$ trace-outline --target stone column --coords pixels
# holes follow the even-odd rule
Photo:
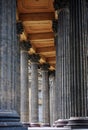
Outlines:
[[[56,83],[58,87],[58,101],[59,99],[58,106],[59,118],[62,119],[69,119],[70,115],[70,100],[69,96],[70,88],[69,90],[70,84],[70,65],[69,67],[70,63],[70,53],[69,46],[70,48],[69,39],[69,10],[66,8],[64,8],[58,15],[59,19],[58,20],[58,42],[56,52],[56,62],[57,60],[56,67],[57,71],[56,72]]]
[[[56,92],[55,93],[56,89],[56,84],[55,80],[56,82],[55,77],[55,70],[51,71],[49,73],[49,79],[50,93],[50,125],[53,126],[56,119],[56,102],[55,98],[56,94],[55,96]]]
[[[88,119],[86,119],[87,113],[87,74],[86,76],[87,70],[86,62],[87,60],[87,41],[87,24],[86,7],[85,0],[71,0],[70,3],[70,58],[71,56],[70,65],[70,70],[71,68],[70,77],[70,82],[71,80],[70,88],[71,106],[71,117],[75,117],[73,119],[71,118],[69,122],[69,125],[76,125],[82,128],[87,127],[88,129]]]
[[[17,101],[16,105],[16,109],[19,115],[20,115],[20,99],[21,95],[20,90],[20,34],[22,34],[24,30],[23,31],[23,27],[22,22],[18,21],[17,21],[16,25],[17,33],[17,43],[18,45],[16,49],[17,50],[17,54],[16,57],[18,57],[17,60],[18,61],[14,64],[18,64],[16,66],[17,68],[15,72],[15,75],[18,75],[14,77],[17,77],[15,79],[16,93],[16,101]]]
[[[49,126],[50,124],[50,115],[49,111],[50,113],[49,102],[49,81],[48,72],[49,64],[45,64],[47,63],[41,65],[42,81],[42,109],[43,113],[42,111],[43,114],[42,118],[43,116],[43,126]]]
[[[87,105],[88,103],[88,44],[87,46]],[[88,12],[87,14],[87,29],[88,27]],[[87,42],[88,40],[88,28],[87,30]],[[87,117],[88,115],[88,104],[87,106]],[[88,11],[88,1],[87,3],[87,13]]]
[[[28,50],[30,49],[31,45],[28,41],[23,41],[20,43],[21,51],[21,60],[20,58],[21,62],[20,60],[21,64],[21,105],[20,110],[21,120],[24,124],[25,123],[29,122],[29,90],[28,86],[29,88],[28,81]]]
[[[69,34],[69,10],[67,6],[67,5],[64,4],[63,0],[62,1],[60,4],[57,0],[57,6],[54,6],[59,8],[54,8],[58,10],[58,28],[57,33],[58,37],[58,41],[56,45],[56,79],[57,93],[58,97],[57,95],[58,101],[58,119],[61,119],[59,120],[58,120],[58,124],[56,125],[61,126],[59,125],[63,126],[65,122],[66,123],[67,123],[67,119],[71,118],[70,117],[70,94],[69,96],[70,90],[70,51]],[[56,4],[55,2],[54,4]],[[63,121],[63,125],[62,123]]]
[[[29,55],[29,58],[31,62],[31,126],[38,126],[39,121],[38,118],[38,62],[40,58],[39,55],[35,54],[31,54],[33,55]]]
[[[0,130],[14,130],[12,129],[21,130],[19,129],[23,130],[27,128],[23,128],[21,122],[20,124],[20,119],[16,111],[16,91],[15,80],[17,75],[15,75],[17,71],[17,59],[18,61],[17,53],[18,43],[17,45],[16,27],[16,1],[14,0],[0,0]]]
[[[55,84],[54,88],[55,86],[54,90],[55,88],[54,93],[54,101],[55,101],[53,106],[54,108],[54,123],[55,123],[56,120],[58,120],[58,86],[56,84],[56,72],[55,74]],[[54,38],[55,48],[57,48],[58,40],[58,32],[57,34],[58,30],[58,20],[56,19],[55,18],[52,22],[52,28],[54,32]],[[52,124],[54,125],[56,124],[54,124]]]

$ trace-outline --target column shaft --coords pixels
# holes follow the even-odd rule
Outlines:
[[[1,96],[0,101],[0,109],[14,109],[15,105],[14,87],[14,83],[15,67],[15,63],[14,65],[16,58],[15,59],[16,52],[14,50],[17,46],[17,44],[16,45],[14,44],[18,42],[16,40],[16,30],[14,24],[15,26],[15,15],[14,17],[15,11],[15,2],[12,2],[12,6],[11,4],[8,4],[12,1],[9,0],[8,2],[4,0],[4,1],[1,0],[0,3],[1,20],[0,27],[1,28],[0,33],[0,63],[0,93]],[[7,15],[7,12],[9,12],[9,15]],[[11,12],[13,11],[14,13]],[[10,24],[7,23],[9,22]],[[12,7],[13,5],[13,9]]]
[[[86,104],[87,98],[87,87],[86,83],[87,83],[86,77],[87,79],[86,72],[87,68],[86,67],[86,51],[87,45],[86,47],[87,40],[86,42],[87,36],[87,28],[86,11],[85,0],[71,0],[70,3],[70,52],[71,58],[70,62],[71,68],[71,77],[70,79],[71,83],[70,87],[71,97],[71,116],[78,117],[82,117],[87,115],[87,102]]]
[[[18,45],[16,49],[17,50],[17,54],[15,58],[17,58],[17,61],[14,63],[17,64],[16,67],[15,76],[16,74],[15,79],[16,93],[16,105],[15,106],[18,113],[20,116],[20,99],[21,95],[20,90],[20,75],[21,77],[20,72],[20,49]],[[17,37],[17,43],[19,46],[19,37]]]
[[[55,99],[55,86],[56,88],[55,84],[56,86],[55,79],[55,74],[51,74],[49,77],[50,81],[49,79],[50,83],[50,123],[52,127],[56,119],[55,112],[56,114],[56,108],[55,105],[56,107],[55,103],[56,105]],[[54,73],[54,72],[53,71],[53,73]]]
[[[29,95],[28,80],[28,55],[27,51],[21,50],[21,121],[24,122],[28,122],[29,120]]]
[[[26,129],[21,126],[20,120],[19,117],[16,111],[16,102],[17,104],[16,97],[16,86],[15,82],[16,78],[17,75],[15,75],[17,71],[18,59],[17,54],[17,50],[18,46],[16,34],[16,1],[14,0],[0,0],[0,130],[9,130],[18,129],[16,130],[23,129],[21,130]]]
[[[70,116],[70,103],[69,99],[70,100],[69,96],[70,88],[69,90],[70,80],[70,55],[69,46],[70,48],[69,41],[69,9],[67,8],[63,8],[59,14],[58,23],[58,43],[56,45],[56,81],[58,100],[58,118],[61,119],[68,119]]]
[[[36,62],[31,62],[31,122],[34,123],[38,123],[38,63]]]
[[[43,123],[46,125],[50,123],[50,119],[49,115],[50,117],[49,110],[49,83],[48,70],[42,70],[42,105],[43,113],[42,111],[43,115]]]

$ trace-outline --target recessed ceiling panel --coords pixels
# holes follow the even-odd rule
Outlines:
[[[52,0],[18,0],[18,8],[20,13],[26,13],[39,12],[53,12],[54,11],[53,4]]]
[[[23,24],[25,28],[25,31],[28,33],[40,33],[49,32],[53,32],[52,29],[52,21],[47,20],[45,21],[24,21]]]
[[[51,51],[53,52],[42,52],[38,53],[46,57],[47,58],[48,57],[52,57],[56,55],[55,51]]]
[[[54,46],[54,39],[40,39],[38,40],[31,40],[32,46],[33,44],[36,48],[41,47],[47,47]]]

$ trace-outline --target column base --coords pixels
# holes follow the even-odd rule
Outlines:
[[[86,117],[71,117],[68,121],[67,127],[75,128],[79,128],[84,129],[82,128],[86,129],[87,128],[88,130],[88,118]]]
[[[30,123],[28,122],[22,122],[23,126],[29,128],[27,127],[31,127]]]
[[[0,125],[0,130],[26,130],[29,129],[24,127],[20,127],[14,126],[16,127],[12,127],[6,126],[8,127],[1,127]]]
[[[54,127],[63,127],[67,125],[68,121],[68,119],[57,119],[59,120],[55,121]]]
[[[40,127],[40,124],[38,123],[30,123],[30,127]]]
[[[42,122],[41,127],[50,127],[50,124],[48,123],[43,123]]]
[[[27,128],[23,126],[21,122],[20,123],[20,119],[18,115],[15,111],[3,111],[5,112],[1,111],[0,112],[0,130],[16,130],[14,129],[19,130],[27,130]]]

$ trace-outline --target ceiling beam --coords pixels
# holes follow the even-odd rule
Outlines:
[[[47,62],[52,61],[56,61],[56,57],[55,56],[53,57],[47,57]]]
[[[49,46],[51,47],[41,47],[36,49],[37,54],[38,53],[45,52],[50,52],[55,51],[55,47],[53,46]]]
[[[45,58],[50,57],[54,57],[56,55],[55,52],[56,51],[49,52],[51,51],[47,52],[42,52],[38,53],[45,56],[43,57],[47,57]]]
[[[31,40],[44,39],[49,39],[54,38],[54,33],[52,32],[48,32],[50,33],[40,33],[32,34],[28,34],[28,39]]]
[[[54,39],[40,39],[36,40],[30,40],[33,45],[37,48],[40,47],[38,48],[43,47],[47,47],[54,46]]]
[[[50,64],[56,64],[56,61],[46,61]]]
[[[44,13],[35,13],[21,14],[19,15],[19,19],[22,21],[35,21],[46,20],[50,20],[54,19],[55,15],[54,16],[54,12],[49,12],[51,13],[47,12],[48,13],[44,12],[46,13],[42,12]]]

